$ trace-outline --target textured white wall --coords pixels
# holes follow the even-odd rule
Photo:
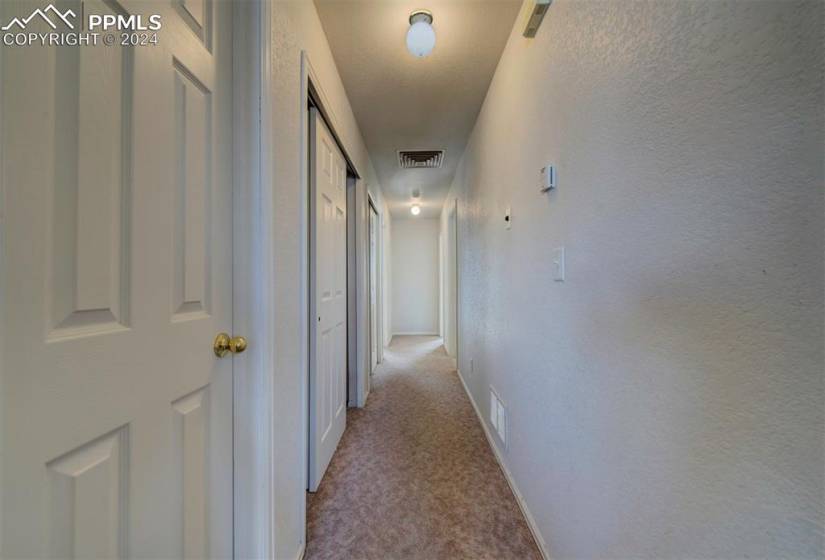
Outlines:
[[[306,290],[304,273],[306,269],[307,195],[302,184],[301,164],[306,152],[306,139],[302,137],[301,115],[307,104],[301,97],[301,52],[306,50],[335,117],[334,125],[348,153],[363,176],[358,186],[359,209],[348,209],[359,217],[358,238],[362,244],[365,239],[366,184],[383,209],[379,185],[336,67],[313,2],[306,0],[279,0],[271,4],[271,28],[270,32],[272,96],[270,131],[275,150],[267,159],[272,179],[271,198],[263,202],[272,206],[274,218],[271,228],[274,236],[275,252],[271,266],[274,279],[272,321],[275,328],[275,339],[272,343],[275,358],[274,393],[275,424],[273,428],[275,493],[273,504],[275,519],[275,557],[295,559],[305,538],[305,515],[306,437],[303,431],[306,420],[307,348],[306,323],[307,309],[302,301]],[[361,280],[358,289],[364,303],[366,267],[362,259],[358,266]],[[358,309],[361,332],[365,332],[366,306]],[[360,346],[363,367],[367,358],[363,342]]]
[[[391,230],[392,246],[392,287],[393,299],[392,310],[393,334],[438,334],[439,276],[438,246],[439,220],[432,218],[401,219],[395,218],[392,222]]]
[[[823,556],[824,403],[823,378],[823,6],[821,2],[668,1],[618,2],[555,0],[535,40],[523,39],[518,23],[502,57],[449,197],[460,197],[460,372],[486,418],[491,382],[510,408],[509,445],[503,454],[553,558],[811,558]],[[540,166],[551,161],[558,163],[560,189],[549,196],[536,192]],[[567,282],[552,281],[550,251],[562,245],[567,249]],[[513,227],[506,232],[502,220],[504,207],[512,205]]]

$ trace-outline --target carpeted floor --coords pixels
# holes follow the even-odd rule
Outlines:
[[[306,559],[387,559],[541,559],[540,554],[512,493],[496,461],[472,407],[457,376],[453,360],[447,356],[440,340],[433,337],[395,337],[375,375],[366,408],[349,410],[347,429],[317,493],[309,495]]]

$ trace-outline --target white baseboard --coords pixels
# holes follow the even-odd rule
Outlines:
[[[544,559],[551,560],[544,540],[532,515],[508,468],[500,451],[485,421],[483,416],[472,395],[460,371],[457,371],[458,376],[465,391],[474,409],[488,442],[501,469],[504,474],[507,481],[526,520],[532,534]]]
[[[428,332],[395,332],[392,336],[439,336],[438,333]]]
[[[298,550],[296,557],[296,560],[303,560],[305,553],[306,547],[305,543],[301,543]]]

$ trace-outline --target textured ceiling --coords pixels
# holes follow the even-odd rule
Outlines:
[[[409,217],[412,190],[421,190],[422,217],[438,215],[504,47],[521,4],[519,0],[314,0],[350,101],[392,213]],[[416,58],[407,51],[405,42],[409,13],[416,9],[427,9],[433,13],[436,42],[434,51],[427,58]],[[408,149],[444,149],[444,165],[439,169],[399,169],[397,151]]]

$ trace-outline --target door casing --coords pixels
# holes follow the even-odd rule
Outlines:
[[[234,44],[233,57],[234,104],[233,269],[233,322],[235,331],[246,333],[250,343],[246,353],[234,363],[234,554],[236,558],[263,558],[275,556],[274,509],[275,474],[273,432],[274,415],[275,361],[272,344],[275,322],[272,297],[274,246],[272,231],[273,211],[270,202],[273,188],[271,168],[263,154],[272,154],[272,131],[261,124],[271,122],[272,90],[270,31],[271,5],[262,0],[233,3]]]

